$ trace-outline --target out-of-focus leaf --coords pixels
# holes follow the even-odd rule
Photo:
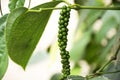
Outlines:
[[[109,52],[113,45],[115,41],[115,38],[112,39],[108,41],[108,45],[104,47],[102,46],[100,46],[102,45],[97,43],[93,40],[92,39],[90,44],[89,42],[86,53],[87,57],[86,55],[85,58],[89,63],[94,63],[95,62],[99,64],[100,66],[102,62],[102,65],[106,59],[106,58],[109,54]],[[95,57],[97,58],[94,58]]]
[[[114,5],[115,6],[120,6],[120,1],[118,0],[112,0],[112,2]]]
[[[96,62],[97,60],[98,58],[99,60],[99,56],[101,51],[102,46],[99,44],[95,42],[94,37],[92,37],[90,42],[89,43],[86,48],[88,50],[86,50],[84,55],[84,59],[88,61],[87,62],[91,64],[92,63]]]
[[[107,66],[107,68],[106,68],[105,72],[111,72],[120,71],[120,50],[117,55],[117,60],[116,60]],[[114,48],[112,52],[113,53],[112,56],[114,56],[119,48],[120,42],[120,29],[119,29],[115,37],[116,41],[115,39],[114,42],[113,48]],[[109,74],[105,74],[105,76],[112,80],[119,80],[120,78],[119,74],[120,76],[120,72],[116,72],[116,73]]]
[[[114,72],[118,70],[120,70],[120,60],[118,63],[114,62],[112,62],[112,63],[108,65],[107,70],[106,68],[105,72]],[[120,72],[116,72],[116,73],[107,74],[103,75],[111,80],[119,80],[120,78],[119,74],[120,76]]]
[[[61,76],[61,74],[59,73],[57,73],[53,75],[50,80],[59,80]]]
[[[96,10],[85,10],[81,12],[80,17],[79,24],[81,25],[83,22],[86,26],[86,28],[91,28],[93,23],[104,14],[105,11],[100,10],[102,11]]]
[[[77,61],[82,58],[83,55],[86,47],[88,43],[89,42],[91,37],[90,38],[91,32],[89,31],[85,33],[78,42],[74,43],[74,44],[71,50],[70,49],[70,54],[71,58],[69,59],[76,61]]]
[[[78,61],[78,59],[82,58],[84,53],[86,52],[84,52],[91,38],[92,30],[91,32],[86,34],[87,31],[88,33],[90,29],[91,30],[95,21],[102,16],[102,13],[103,15],[105,11],[100,10],[102,11],[96,10],[80,10],[80,17],[78,27],[76,32],[79,30],[80,31],[81,31],[83,37],[81,37],[81,34],[79,37],[77,41],[78,42],[75,42],[71,50],[71,58],[72,60],[74,56],[74,59],[77,59],[74,61]],[[98,0],[95,0],[91,1],[85,1],[87,2],[83,5],[96,6],[104,6],[103,2],[101,1],[99,2]],[[79,34],[75,33],[75,35],[77,35]],[[84,24],[84,28],[82,27]]]
[[[0,80],[1,80],[5,73],[7,69],[8,63],[8,56],[6,51],[6,47],[4,33],[4,27],[5,29],[7,15],[4,15],[4,16],[0,18]]]
[[[97,76],[99,77],[95,77],[91,79],[88,80],[111,80],[106,77],[102,76]]]
[[[74,0],[75,3],[81,5],[85,4],[86,1],[87,3],[87,0]]]
[[[38,11],[40,10],[36,11],[36,10],[42,8],[42,7],[47,8],[54,7],[61,2],[63,1],[52,1],[54,2],[50,2],[42,4],[33,8],[31,9],[33,10],[28,10],[25,8],[23,8],[17,9],[10,13],[10,14],[7,21],[6,32],[6,37],[8,53],[11,59],[15,62],[20,65],[25,69],[26,66],[39,40],[43,32],[48,21],[51,14],[52,10],[44,10]],[[17,14],[18,14],[18,13],[23,10],[23,11],[20,16],[15,17],[13,16]]]
[[[17,8],[22,7],[24,6],[25,0],[10,0],[9,4],[9,8],[11,12],[12,11]]]
[[[71,75],[79,75],[80,73],[81,68],[79,64],[76,63],[72,69],[71,70]]]
[[[85,78],[81,76],[73,75],[71,75],[67,77],[67,80],[85,80]]]
[[[79,27],[81,24],[81,23],[85,23],[88,27],[90,27],[91,24],[97,19],[102,16],[102,14],[106,11],[98,10],[83,10],[81,9],[79,13],[80,13],[80,18],[79,25],[80,23]],[[89,1],[91,0],[87,0],[85,4],[83,5],[90,6],[104,6],[103,1],[101,0],[102,1],[95,0]],[[88,25],[89,25],[90,26],[88,26]]]
[[[102,25],[100,30],[96,35],[96,40],[99,44],[100,43],[102,39],[106,37],[107,32],[112,28],[116,28],[119,23],[119,19],[120,17],[117,16],[116,11],[107,11],[103,17],[102,18]],[[118,10],[118,12],[119,12],[119,11]]]
[[[98,59],[96,60],[98,64],[103,63],[105,63],[103,62],[107,59],[106,58],[110,53],[110,51],[115,41],[115,37],[112,37],[114,38],[109,41],[107,46],[103,47],[103,49],[102,49]]]

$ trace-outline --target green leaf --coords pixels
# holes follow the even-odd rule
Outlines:
[[[85,78],[81,76],[73,75],[71,75],[67,77],[67,80],[85,80]]]
[[[10,37],[10,33],[13,25],[16,20],[19,16],[24,14],[28,9],[26,8],[21,7],[23,8],[19,8],[10,13],[7,19],[6,29],[6,39],[9,39],[7,37]]]
[[[98,58],[99,60],[99,55],[97,55],[101,52],[102,46],[101,45],[95,42],[94,37],[92,37],[91,40],[87,46],[87,48],[84,55],[84,59],[90,64],[91,64],[97,61]],[[95,48],[95,49],[94,50],[94,48]],[[94,59],[94,57],[95,57],[95,58]]]
[[[7,16],[8,15],[4,15],[4,16],[0,18],[0,80],[1,80],[5,73],[7,69],[8,63],[8,56],[6,52],[6,46],[5,42],[4,31],[5,26],[6,22],[5,24]]]
[[[96,63],[100,64],[102,63],[102,65],[105,61],[106,59],[107,61],[106,57],[111,54],[109,53],[115,41],[115,40],[114,36],[111,40],[110,39],[107,46],[106,44],[105,48],[104,46],[102,50],[101,48],[101,56],[100,54],[98,59],[95,60],[99,62]]]
[[[67,77],[67,80],[111,80],[109,79],[108,78],[104,76],[100,76],[89,79],[87,79],[84,77],[75,75],[71,75]]]
[[[53,75],[50,79],[51,80],[59,80],[61,76],[61,74],[59,73],[57,73]]]
[[[70,59],[76,61],[77,61],[82,58],[86,47],[90,40],[91,32],[92,31],[89,31],[85,33],[84,34],[76,43],[75,42],[71,50],[70,51],[70,57],[71,55]]]
[[[114,6],[120,6],[120,1],[118,0],[112,0]]]
[[[99,77],[95,77],[91,79],[88,80],[111,80],[106,77],[102,76],[97,76]]]
[[[10,11],[12,11],[17,8],[22,7],[24,6],[25,0],[10,0],[9,5],[8,4]]]
[[[71,75],[79,75],[81,70],[81,67],[77,62],[71,70]]]
[[[50,2],[42,4],[36,7],[32,8],[32,10],[28,10],[28,12],[26,8],[21,8],[17,9],[10,13],[10,14],[7,21],[6,32],[6,37],[8,53],[12,60],[23,67],[25,69],[26,66],[34,50],[35,49],[38,42],[40,38],[41,37],[47,23],[51,14],[52,10],[45,10],[39,11],[39,10],[37,11],[36,9],[40,9],[42,7],[47,8],[54,7],[62,1],[53,1],[55,2]],[[21,14],[19,13],[20,11],[21,13]],[[18,16],[15,16],[16,15]]]
[[[93,27],[94,22],[104,14],[104,11],[100,10],[102,11],[96,10],[80,10],[80,17],[78,25],[78,28],[75,29],[77,29],[75,33],[75,36],[76,34],[78,39],[79,37],[79,40],[74,43],[76,44],[73,44],[71,51],[71,59],[75,60],[76,61],[77,61],[85,56],[87,57],[91,57],[89,59],[93,57],[94,55],[92,56],[88,56],[88,54],[90,55],[92,54],[90,54],[89,53],[91,47],[92,47],[91,51],[92,52],[93,52],[92,50],[93,50],[93,46],[90,47],[87,47],[90,41],[92,42],[91,38],[93,33],[92,29]],[[84,5],[97,6],[104,6],[103,2],[101,1],[96,0],[90,1],[89,0],[85,2]],[[97,50],[95,48],[94,52],[98,52],[97,51],[99,49],[100,49],[101,45],[99,48],[99,45],[95,45],[97,46]],[[85,54],[87,52],[88,48],[89,48],[89,50],[87,54]],[[74,0],[76,1],[80,1],[81,3],[81,0]],[[79,30],[79,33],[76,32]],[[91,53],[93,54],[95,53]]]
[[[100,31],[96,34],[96,41],[100,43],[102,39],[104,39],[106,37],[107,32],[112,28],[116,28],[119,23],[118,21],[119,19],[118,19],[119,18],[116,13],[117,13],[116,11],[108,11],[104,14],[104,16],[102,17],[102,21],[103,21]],[[119,11],[118,12],[119,12]]]
[[[82,5],[88,0],[74,0],[75,3],[78,4]]]
[[[117,59],[115,61],[112,62],[107,66],[107,68],[105,69],[105,72],[115,72],[111,74],[104,74],[104,76],[108,77],[109,79],[111,79],[111,80],[119,80],[120,79],[120,76],[119,76],[120,75],[120,72],[119,72],[120,71],[120,54],[119,53],[120,53],[120,50],[119,53],[117,54]],[[113,51],[112,51],[112,56],[115,55],[116,52],[117,52],[118,49],[119,49],[119,45],[120,45],[120,27],[115,37],[115,40],[114,40]],[[116,72],[116,73],[115,73]]]

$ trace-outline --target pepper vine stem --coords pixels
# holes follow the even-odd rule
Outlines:
[[[78,10],[82,9],[86,9],[99,10],[120,10],[120,7],[104,7],[90,6],[81,6],[77,4],[71,5],[69,3],[70,8],[73,9]],[[58,10],[62,9],[62,7],[59,7],[55,8],[41,8],[38,10],[31,10],[31,9],[28,11],[40,12],[40,11],[49,10]]]
[[[78,4],[74,4],[73,6],[72,4],[72,9],[78,9],[76,10],[83,9],[91,9],[104,10],[120,10],[120,7],[104,7],[92,6],[81,6]]]
[[[117,58],[117,54],[118,55],[120,48],[120,44],[116,52],[112,58],[111,56],[111,59],[102,67],[95,73],[90,75],[86,76],[86,80],[90,79],[88,78],[93,78],[93,77],[105,74],[109,74],[116,73],[120,72],[120,70],[108,72],[103,72],[104,68],[114,60],[118,59]]]
[[[31,2],[31,0],[29,0],[28,8],[30,8]]]

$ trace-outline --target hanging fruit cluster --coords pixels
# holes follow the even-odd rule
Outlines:
[[[68,30],[67,26],[69,21],[70,15],[70,11],[71,11],[70,7],[64,6],[63,7],[60,13],[59,22],[58,21],[59,25],[58,38],[58,44],[60,51],[61,58],[62,60],[61,59],[62,67],[62,76],[60,80],[62,80],[66,79],[69,74],[70,76],[70,71],[69,58],[70,58],[69,53],[66,49],[67,43],[68,39],[67,41]]]

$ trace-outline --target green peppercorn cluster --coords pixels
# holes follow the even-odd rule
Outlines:
[[[70,11],[71,11],[70,7],[64,6],[63,7],[60,13],[59,22],[58,21],[59,25],[58,38],[58,44],[60,51],[61,58],[62,60],[61,59],[62,67],[62,76],[60,80],[65,80],[63,79],[67,78],[68,75],[70,75],[70,71],[69,58],[70,58],[69,53],[66,49],[67,43],[68,28],[67,27],[69,21],[70,15]]]

